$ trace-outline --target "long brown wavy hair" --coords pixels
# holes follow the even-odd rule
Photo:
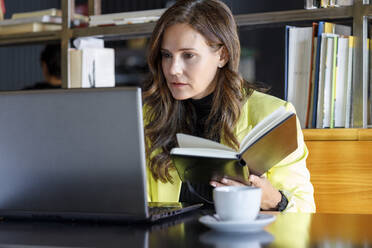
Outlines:
[[[213,95],[212,107],[205,126],[210,128],[205,134],[205,138],[216,139],[216,134],[227,145],[235,149],[239,148],[239,143],[234,134],[234,129],[238,121],[243,103],[252,92],[253,86],[242,79],[238,72],[240,56],[240,44],[235,21],[230,9],[223,3],[218,0],[179,0],[163,14],[156,24],[150,40],[147,60],[150,71],[150,79],[143,84],[143,96],[145,107],[145,123],[146,151],[149,158],[149,167],[154,178],[166,182],[173,182],[169,172],[173,167],[170,156],[170,150],[177,146],[176,133],[185,133],[192,134],[194,130],[193,123],[193,111],[190,102],[186,100],[178,100],[174,99],[168,87],[162,70],[161,45],[164,32],[169,26],[176,24],[188,24],[205,38],[210,46],[216,46],[223,47],[228,57],[226,65],[218,70],[214,80],[216,86]]]

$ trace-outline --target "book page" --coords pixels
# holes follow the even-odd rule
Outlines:
[[[286,111],[285,107],[281,106],[276,110],[259,122],[248,134],[242,141],[240,147],[240,152],[245,150],[246,149],[258,139],[278,124],[289,117],[289,116],[293,114],[292,112]]]
[[[237,159],[238,157],[236,152],[229,151],[217,149],[199,148],[173,148],[170,153],[172,155],[182,155],[191,156],[196,157],[194,156],[205,157],[217,158],[230,159]]]
[[[235,150],[231,148],[214,141],[190,135],[179,133],[178,132],[177,137],[178,144],[180,148],[206,148],[223,150],[235,152]]]

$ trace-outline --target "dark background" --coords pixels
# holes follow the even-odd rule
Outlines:
[[[283,98],[284,94],[284,26],[279,27],[270,27],[247,30],[243,28],[239,30],[243,52],[253,57],[255,64],[255,81],[262,82],[271,87],[270,94]],[[36,44],[34,45],[27,45],[5,46],[0,47],[0,90],[18,90],[43,80],[39,59],[40,53],[45,44]],[[147,71],[145,60],[145,48],[132,49],[130,41],[119,40],[106,42],[105,46],[115,48],[116,54],[116,79],[117,85],[137,84],[142,80]],[[272,0],[223,0],[232,10],[234,14],[242,14],[260,12],[275,11],[297,9],[302,9],[304,4],[302,0],[288,0],[284,1]],[[165,0],[138,0],[134,1],[130,0],[121,1],[117,0],[102,0],[102,14],[110,13],[150,9],[163,8],[172,1]],[[60,0],[5,0],[6,10],[5,18],[10,18],[12,13],[32,11],[51,8],[60,8]],[[76,5],[87,3],[83,0],[75,1]]]

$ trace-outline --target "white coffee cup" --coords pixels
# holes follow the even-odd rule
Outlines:
[[[251,221],[255,219],[259,213],[261,200],[261,188],[254,187],[248,186],[221,186],[223,187],[218,187],[213,190],[213,196],[215,209],[218,216],[222,221]]]

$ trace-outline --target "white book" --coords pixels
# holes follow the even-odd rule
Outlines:
[[[35,17],[47,16],[62,17],[62,11],[59,9],[53,8],[49,8],[51,9],[46,9],[34,11],[27,12],[13,13],[11,19],[23,19]],[[73,16],[74,21],[75,19],[85,22],[89,21],[87,17],[77,13],[74,13]]]
[[[69,50],[70,58],[70,78],[68,88],[81,88],[82,86],[82,50],[76,49],[71,49]]]
[[[115,72],[114,49],[108,48],[86,48],[82,49],[70,49],[70,83],[67,88],[81,88],[104,87],[115,87]]]
[[[352,100],[353,70],[353,65],[354,45],[354,38],[353,36],[349,36],[348,53],[348,59],[347,80],[346,105],[345,124],[345,128],[349,128],[352,127],[351,119],[352,113],[352,103],[351,105]]]
[[[137,11],[108,14],[90,16],[89,26],[110,25],[132,24],[137,23],[144,23],[146,22],[157,21],[160,17],[165,11],[167,9],[155,9],[151,10]]]
[[[14,13],[12,15],[11,19],[19,19],[26,18],[43,16],[47,15],[52,16],[62,16],[61,11],[61,10],[54,8],[49,8],[51,9],[47,9],[41,10],[28,12]]]
[[[332,101],[333,101],[332,97],[332,93],[333,87],[332,88],[333,70],[333,66],[334,44],[334,35],[327,34],[323,34],[328,38],[326,40],[327,50],[325,67],[324,88],[324,95],[323,116],[323,128],[329,128],[331,125],[331,121]]]
[[[0,21],[0,26],[8,26],[21,24],[34,23],[44,23],[61,24],[62,22],[62,17],[45,15],[43,16],[38,16],[26,18],[18,19],[7,19]]]
[[[291,27],[289,31],[289,41],[288,64],[288,101],[292,103],[295,107],[297,111],[297,115],[301,124],[301,127],[305,128],[306,116],[308,104],[309,91],[309,87],[311,56],[312,32],[312,27],[298,28],[300,27]]]
[[[324,98],[324,89],[325,71],[326,65],[327,45],[327,38],[325,35],[321,35],[323,36],[317,38],[321,38],[321,44],[320,59],[319,70],[318,91],[317,114],[316,128],[323,128],[323,118]]]
[[[335,110],[335,127],[345,127],[346,105],[346,99],[348,75],[348,63],[349,39],[346,37],[340,37],[338,42],[337,59],[337,69],[336,76],[337,80],[336,87]]]
[[[52,31],[58,31],[62,29],[62,26],[59,24],[45,23],[31,22],[33,23],[28,23],[18,24],[14,25],[0,26],[0,36],[4,36],[12,34],[27,33],[33,32]]]
[[[354,4],[354,0],[336,0],[336,5],[339,6],[352,6]]]
[[[83,48],[82,51],[82,88],[99,87],[115,87],[115,60],[114,49],[108,48]]]

